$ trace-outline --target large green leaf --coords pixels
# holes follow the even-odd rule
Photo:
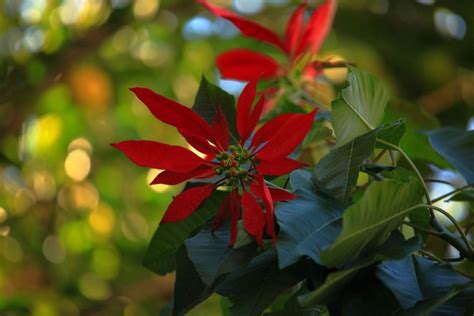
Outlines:
[[[404,218],[413,210],[413,206],[419,202],[423,194],[423,187],[416,181],[411,181],[403,184],[393,180],[386,180],[388,181],[376,182],[370,185],[364,194],[363,198],[346,210],[343,217],[343,230],[339,236],[329,249],[322,251],[321,258],[324,264],[329,267],[333,267],[342,266],[357,259],[358,256],[364,251],[369,251],[385,242],[393,230],[400,226]]]
[[[234,97],[215,85],[211,83],[203,76],[201,79],[200,85],[194,102],[193,109],[198,114],[211,125],[218,110],[222,111],[228,122],[229,130],[231,134],[235,137],[230,139],[231,143],[234,139],[238,139],[238,135],[236,127],[236,110]]]
[[[433,130],[428,132],[430,143],[436,151],[460,172],[469,184],[474,184],[474,131],[466,131],[461,129],[450,127],[446,127]]]
[[[383,83],[378,79],[372,75],[356,68],[350,67],[348,78],[348,86],[342,90],[339,97],[333,101],[332,106],[333,125],[336,136],[336,147],[346,144],[356,137],[364,134],[374,129],[380,125],[384,117],[384,112],[389,96],[388,92]]]
[[[255,243],[250,243],[238,248],[232,248],[228,246],[230,235],[230,223],[228,222],[213,233],[212,234],[210,224],[193,237],[184,241],[188,250],[188,255],[192,261],[203,282],[208,285],[212,285],[220,276],[231,272],[248,264],[256,254],[257,247]]]
[[[279,263],[280,268],[284,268],[296,262],[303,256],[308,256],[318,263],[321,261],[319,254],[321,250],[329,246],[336,238],[339,234],[342,227],[340,220],[342,216],[343,209],[337,205],[334,201],[324,197],[319,196],[316,192],[311,179],[312,174],[308,172],[299,170],[292,173],[291,178],[292,187],[297,187],[296,192],[298,198],[285,203],[278,204],[275,211],[280,230],[276,247],[278,255]]]
[[[268,251],[253,259],[251,263],[246,267],[229,274],[225,281],[217,287],[216,292],[221,295],[228,297],[233,304],[231,310],[233,315],[259,316],[273,302],[276,297],[302,280],[304,277],[305,265],[302,263],[280,270],[278,266],[277,257],[274,251]]]
[[[175,254],[178,249],[190,235],[200,227],[205,224],[216,211],[222,200],[224,193],[220,192],[214,192],[212,196],[196,211],[192,215],[186,219],[178,222],[161,224],[153,236],[143,260],[144,266],[156,273],[162,275],[173,271],[176,265],[175,260]]]
[[[371,255],[354,266],[346,269],[333,272],[328,275],[324,283],[314,291],[310,293],[300,297],[300,302],[302,306],[309,307],[321,304],[327,304],[333,301],[337,297],[336,295],[344,289],[362,269],[369,267],[375,263],[383,260],[402,259],[421,248],[421,243],[420,239],[416,237],[405,241],[402,234],[396,231],[391,234],[390,238]]]

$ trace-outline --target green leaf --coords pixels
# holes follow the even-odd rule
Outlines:
[[[405,133],[406,129],[406,123],[404,119],[400,119],[393,122],[384,124],[384,125],[377,129],[377,139],[393,144],[398,146],[401,140]],[[384,143],[377,142],[376,147],[386,149],[394,149],[390,147],[383,144]]]
[[[324,193],[332,197],[340,202],[342,206],[347,207],[351,202],[351,194],[356,184],[360,168],[364,162],[372,153],[376,144],[376,139],[382,139],[391,143],[397,145],[403,135],[405,128],[405,124],[403,120],[399,120],[375,129],[363,135],[357,137],[348,143],[334,149],[323,158],[316,167],[315,174],[315,179],[318,187],[322,189]]]
[[[274,251],[268,251],[253,259],[251,263],[246,267],[236,271],[230,274],[223,283],[218,286],[216,290],[218,294],[228,297],[233,304],[231,308],[232,315],[247,315],[245,316],[260,315],[273,302],[276,297],[302,280],[304,276],[302,273],[305,269],[302,263],[292,266],[282,270],[279,269],[276,255]]]
[[[402,147],[409,157],[415,160],[420,160],[430,162],[444,168],[449,166],[436,151],[434,151],[430,144],[426,135],[422,133],[422,130],[437,128],[440,124],[435,117],[429,114],[420,106],[400,99],[392,99],[388,104],[386,111],[385,121],[390,122],[400,117],[405,118],[407,127],[406,132],[403,138],[400,142],[400,147]]]
[[[221,109],[228,122],[230,134],[234,136],[235,139],[238,139],[238,133],[236,127],[236,110],[234,97],[215,85],[206,80],[205,76],[202,76],[199,88],[193,106],[193,110],[201,116],[206,121],[212,125],[216,112]],[[232,143],[232,136],[230,140]]]
[[[173,312],[173,316],[184,315],[194,307],[209,297],[213,293],[214,287],[204,284],[200,278],[192,262],[189,258],[187,252],[186,248],[183,244],[178,250],[176,256],[176,277],[174,293]]]
[[[340,202],[342,206],[347,206],[351,203],[350,195],[356,184],[360,166],[370,156],[374,149],[376,138],[376,132],[369,132],[367,134],[357,137],[348,143],[331,151],[321,159],[315,170],[315,181],[324,193],[332,197]]]
[[[314,291],[306,295],[300,296],[299,301],[303,307],[310,307],[322,304],[327,304],[331,302],[337,297],[336,295],[344,289],[362,269],[370,266],[379,261],[390,259],[400,259],[404,258],[420,248],[422,243],[418,237],[405,241],[402,234],[397,231],[395,231],[385,243],[380,247],[369,257],[363,260],[356,265],[350,268],[330,273],[323,284]]]
[[[433,130],[428,132],[429,140],[434,149],[445,159],[459,171],[469,184],[474,184],[474,131],[466,131],[461,129],[448,127]]]
[[[321,264],[320,255],[320,251],[330,245],[336,238],[340,232],[342,226],[340,220],[342,216],[343,209],[331,200],[317,195],[314,189],[311,177],[311,173],[303,171],[296,171],[291,174],[291,184],[298,183],[296,193],[299,198],[283,203],[279,203],[275,211],[280,230],[276,247],[278,255],[280,268],[284,268],[293,264],[299,260],[302,256],[308,256],[316,262]]]
[[[400,226],[403,221],[404,217],[414,210],[413,206],[419,202],[423,194],[423,187],[416,181],[412,181],[405,183],[401,183],[391,180],[376,182],[370,185],[364,194],[363,198],[345,211],[343,218],[343,230],[339,236],[329,249],[322,251],[321,258],[324,264],[329,267],[333,267],[342,266],[354,260],[364,251],[369,251],[380,245],[387,240],[393,230]]]
[[[474,280],[474,262],[467,259],[465,259],[461,261],[461,262],[453,264],[453,268],[459,273]]]
[[[161,275],[174,271],[176,264],[175,259],[175,255],[178,249],[190,235],[207,222],[215,213],[220,204],[225,193],[219,192],[214,192],[212,196],[197,210],[191,216],[184,220],[178,222],[161,224],[154,234],[143,259],[143,265],[150,270]]]
[[[389,96],[388,92],[383,83],[371,74],[353,67],[349,67],[348,83],[348,87],[342,90],[339,97],[332,102],[333,125],[336,136],[336,146],[339,147],[349,142],[356,137],[365,134],[379,126],[382,122],[384,116],[384,112]]]
[[[203,282],[207,285],[212,285],[221,276],[244,266],[249,263],[256,254],[257,247],[255,243],[251,243],[237,249],[229,247],[230,229],[230,222],[228,221],[212,234],[210,224],[193,237],[184,241],[188,250],[188,254]]]

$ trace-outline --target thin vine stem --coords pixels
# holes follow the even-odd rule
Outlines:
[[[430,208],[439,212],[446,216],[449,220],[453,223],[467,247],[471,258],[474,256],[474,250],[471,244],[464,231],[459,224],[452,215],[448,213],[448,212],[441,208],[433,205],[425,204],[424,207]]]
[[[455,186],[454,184],[450,182],[445,180],[435,179],[427,178],[429,179],[424,179],[425,182],[433,182],[445,184],[453,186]]]
[[[450,196],[454,194],[465,190],[472,187],[473,186],[472,184],[468,184],[468,185],[461,187],[449,192],[438,197],[432,200],[431,203],[435,203],[444,199],[445,198]]]
[[[407,221],[404,221],[403,224],[418,230],[435,236],[442,237],[443,235],[442,233],[432,230],[424,228],[420,226],[419,226]]]

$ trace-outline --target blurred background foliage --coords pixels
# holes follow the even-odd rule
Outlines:
[[[0,0],[0,314],[5,315],[153,315],[172,298],[174,276],[157,277],[141,266],[142,256],[165,208],[181,187],[147,186],[157,171],[138,169],[110,147],[109,143],[127,139],[151,139],[178,144],[186,144],[173,129],[156,121],[127,89],[134,86],[145,86],[187,105],[191,105],[202,73],[233,94],[239,93],[242,83],[220,79],[214,65],[215,54],[232,47],[246,47],[273,52],[273,48],[241,37],[230,23],[212,16],[190,0]],[[425,111],[420,128],[431,128],[440,122],[464,128],[473,126],[474,104],[474,3],[470,0],[341,0],[332,32],[325,44],[321,58],[348,60],[388,81],[393,94],[418,103]],[[215,0],[216,4],[227,6],[280,32],[298,1],[283,0]],[[332,85],[344,82],[346,71],[341,69],[325,70],[325,82],[306,82],[323,107],[328,107],[334,95]],[[197,315],[219,314],[219,300],[212,298],[190,314]],[[319,1],[309,1],[310,6],[315,7]]]

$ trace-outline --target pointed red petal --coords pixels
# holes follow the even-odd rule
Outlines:
[[[180,133],[186,140],[190,145],[200,152],[207,155],[212,156],[220,152],[217,148],[210,144],[207,139],[195,134],[190,133],[187,130],[179,129],[178,130]]]
[[[259,173],[266,175],[279,176],[290,173],[294,170],[302,167],[307,165],[303,163],[286,157],[278,160],[265,161],[261,161],[257,164],[256,168]]]
[[[335,13],[336,9],[336,0],[326,0],[323,4],[316,9],[312,15],[307,25],[303,36],[299,44],[297,51],[297,55],[299,55],[308,50],[311,54],[316,54],[320,49],[324,40],[327,36],[330,31]]]
[[[211,232],[213,232],[218,229],[231,214],[231,194],[228,194],[223,200],[221,204],[216,213],[216,215],[213,223],[211,228]]]
[[[279,75],[280,67],[278,63],[271,57],[246,49],[233,49],[220,54],[216,59],[216,64],[223,78],[247,81],[273,78]]]
[[[229,241],[229,246],[231,246],[232,247],[235,243],[237,237],[238,229],[238,222],[240,218],[241,198],[238,192],[236,189],[231,192],[231,237]]]
[[[200,3],[216,16],[221,17],[228,20],[234,24],[245,36],[253,38],[273,45],[285,51],[285,47],[283,43],[277,34],[270,30],[260,25],[223,8],[218,7],[210,3],[206,0],[198,0],[199,4]]]
[[[174,185],[181,183],[188,180],[192,178],[197,178],[210,177],[216,174],[214,170],[211,166],[203,165],[195,169],[188,172],[174,172],[169,170],[165,170],[158,174],[150,184],[151,185],[159,184]]]
[[[270,193],[272,197],[274,203],[280,202],[283,201],[288,201],[293,199],[296,198],[296,195],[289,192],[283,189],[275,188],[269,188]]]
[[[219,144],[223,149],[227,149],[228,148],[229,140],[229,133],[228,124],[227,120],[221,110],[219,109],[216,113],[214,117],[214,121],[212,126],[216,139]]]
[[[275,244],[276,240],[275,228],[274,219],[274,207],[272,197],[270,193],[269,189],[265,183],[263,176],[261,174],[257,174],[255,178],[257,180],[251,184],[250,187],[253,193],[257,196],[263,201],[265,208],[265,216],[266,226],[265,226],[267,234],[272,237],[272,243]]]
[[[210,196],[214,189],[214,184],[207,184],[202,186],[193,187],[182,192],[174,198],[165,213],[160,223],[173,222],[179,221],[185,219],[191,215],[194,211],[198,209],[201,204]]]
[[[214,136],[210,127],[201,117],[190,109],[180,104],[154,92],[146,88],[136,88],[131,88],[130,90],[135,93],[138,98],[147,106],[150,111],[156,118],[165,123],[174,126],[180,130],[214,141]]]
[[[237,106],[237,129],[241,138],[241,143],[245,143],[245,138],[249,123],[251,110],[256,94],[256,81],[250,81],[245,87],[240,95],[238,99]]]
[[[263,109],[263,107],[265,103],[265,95],[262,95],[255,105],[250,116],[249,121],[245,135],[245,139],[244,143],[250,136],[256,127],[260,119]]]
[[[317,109],[307,114],[296,114],[291,118],[279,129],[276,132],[273,136],[256,154],[259,159],[269,161],[282,159],[292,153],[295,149],[304,139],[312,127]]]
[[[251,144],[251,148],[253,147],[257,148],[265,142],[269,141],[273,136],[276,132],[285,123],[296,114],[290,114],[283,114],[269,121],[260,128],[258,129],[253,138]]]
[[[242,195],[243,221],[244,226],[247,232],[256,239],[257,243],[260,247],[263,247],[263,231],[265,223],[265,218],[261,207],[255,198],[250,192],[244,191]]]
[[[123,152],[131,161],[140,166],[155,169],[163,169],[178,172],[185,172],[190,171],[204,164],[208,163],[199,157],[191,151],[179,146],[174,146],[152,141],[137,141],[131,140],[113,144],[111,145]]]
[[[305,8],[306,8],[306,1],[302,1],[304,2],[297,7],[297,8],[293,13],[288,23],[285,35],[285,44],[289,53],[292,54],[296,51],[298,43],[302,35],[303,24]]]

